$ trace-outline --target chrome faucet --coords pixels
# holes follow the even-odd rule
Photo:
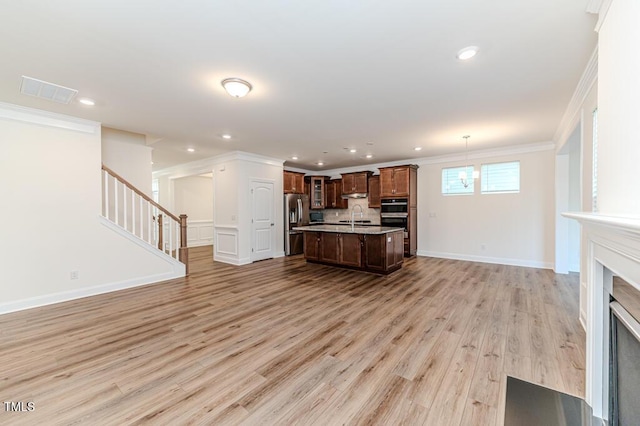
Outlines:
[[[355,220],[355,207],[359,207],[360,211],[360,217],[362,220],[363,216],[363,209],[361,205],[359,204],[354,204],[354,205],[351,210],[351,228],[352,232],[354,230]]]

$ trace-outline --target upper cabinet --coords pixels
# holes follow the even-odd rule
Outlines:
[[[371,176],[368,180],[368,208],[381,208],[380,182],[380,176]]]
[[[368,179],[372,172],[366,171],[368,172],[360,172],[354,173],[342,174],[342,194],[359,194],[368,192]]]
[[[406,166],[401,166],[384,168],[380,168],[380,194],[381,198],[407,197],[411,196],[412,182],[414,186],[417,173],[417,165],[408,165]]]
[[[348,208],[348,200],[342,198],[342,179],[337,179],[335,180],[325,180],[325,208],[340,209],[344,209]]]
[[[312,176],[310,179],[310,209],[321,209],[325,208],[325,176]]]
[[[286,193],[300,194],[304,193],[304,174],[295,172],[285,171],[283,173],[283,191],[286,195]]]

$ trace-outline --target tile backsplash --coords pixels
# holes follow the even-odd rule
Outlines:
[[[351,220],[351,209],[357,204],[362,207],[363,216],[362,219],[359,215],[360,211],[357,207],[355,211],[356,213],[355,220],[370,220],[372,224],[380,224],[380,208],[368,208],[368,198],[362,198],[360,199],[348,199],[349,209],[324,209],[324,221],[330,223],[338,222],[341,220]]]

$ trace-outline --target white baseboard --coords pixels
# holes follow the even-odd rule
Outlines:
[[[68,301],[82,298],[136,287],[177,278],[184,277],[185,274],[183,269],[182,273],[170,272],[126,280],[119,282],[103,284],[91,287],[29,298],[0,304],[0,314],[4,314]]]
[[[470,255],[456,253],[434,252],[422,250],[418,250],[416,255],[424,257],[430,257],[477,262],[485,263],[498,264],[547,269],[553,269],[553,264],[549,262],[535,261],[531,260],[507,258],[500,258]]]
[[[214,253],[214,261],[218,261],[218,262],[230,264],[238,266],[244,265],[252,263],[250,258],[238,258],[217,253]]]
[[[274,254],[274,258],[284,257],[285,256],[285,252],[283,251],[279,251]]]

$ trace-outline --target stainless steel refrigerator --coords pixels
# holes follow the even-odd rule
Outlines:
[[[310,204],[308,195],[298,194],[284,194],[284,212],[285,224],[284,225],[285,255],[291,255],[303,253],[303,232],[291,230],[293,227],[309,225],[309,210]]]

